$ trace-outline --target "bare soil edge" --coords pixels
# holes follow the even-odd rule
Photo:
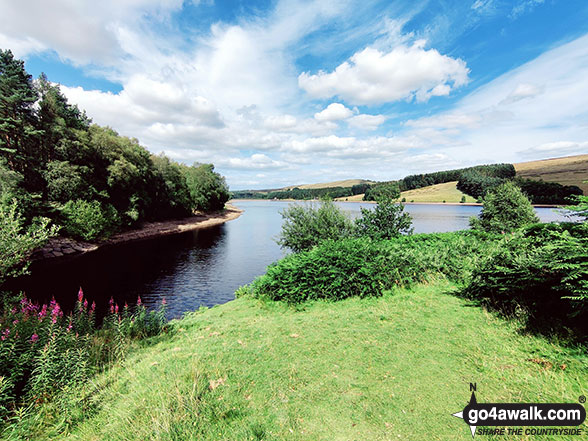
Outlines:
[[[156,222],[146,222],[139,228],[118,233],[99,243],[91,243],[58,236],[50,239],[45,246],[35,251],[31,256],[31,260],[36,262],[43,261],[59,262],[80,256],[104,247],[151,239],[164,236],[183,233],[189,231],[216,226],[239,217],[245,211],[227,203],[223,210],[210,213],[198,213],[190,217],[179,219]]]

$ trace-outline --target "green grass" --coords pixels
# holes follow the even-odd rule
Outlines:
[[[173,324],[174,332],[152,346],[138,350],[124,364],[109,371],[86,390],[98,390],[83,402],[78,391],[70,393],[80,404],[73,408],[71,397],[61,409],[57,404],[45,405],[4,433],[5,438],[98,440],[471,440],[468,426],[450,414],[462,410],[469,398],[469,382],[477,382],[479,402],[574,402],[588,391],[588,356],[580,349],[566,348],[537,337],[520,335],[516,324],[501,319],[448,293],[454,288],[443,281],[409,290],[401,289],[380,298],[350,299],[338,302],[317,302],[296,308],[244,298],[208,310],[196,312]]]
[[[405,191],[401,193],[400,198],[406,198],[406,202],[436,202],[459,203],[464,195],[467,203],[473,203],[477,200],[457,189],[457,181],[454,181],[445,183],[433,185],[417,189]]]

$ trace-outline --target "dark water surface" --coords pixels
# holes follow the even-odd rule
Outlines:
[[[163,297],[168,301],[168,318],[174,318],[202,306],[211,306],[232,300],[236,289],[264,273],[266,266],[286,254],[273,240],[279,233],[282,221],[280,211],[288,206],[289,202],[248,200],[233,203],[245,211],[240,218],[216,227],[140,242],[106,248],[62,264],[42,263],[31,268],[32,274],[18,281],[18,289],[24,290],[29,297],[41,301],[49,301],[53,295],[67,311],[72,308],[80,285],[90,301],[95,300],[98,306],[98,314],[104,311],[111,295],[120,304],[133,304],[139,295],[150,308],[160,303]],[[406,206],[406,210],[412,215],[415,233],[453,231],[467,228],[469,217],[479,214],[480,208],[476,206],[423,204]],[[542,221],[567,220],[555,210],[540,207],[537,211]],[[340,203],[341,208],[354,217],[358,216],[360,207],[373,207],[373,204]]]

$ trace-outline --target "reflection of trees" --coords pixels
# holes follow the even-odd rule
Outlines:
[[[214,258],[215,253],[210,253],[226,235],[222,225],[206,229],[137,242],[108,247],[64,263],[37,262],[31,269],[32,275],[14,281],[11,285],[5,288],[17,293],[24,290],[32,300],[47,302],[54,296],[66,311],[74,307],[77,291],[81,285],[88,299],[97,303],[97,315],[103,314],[111,296],[122,306],[126,302],[130,305],[135,303],[138,295],[144,297],[146,305],[162,297],[159,288],[178,277],[178,268],[186,265],[191,266],[190,261],[197,257],[199,272],[207,268],[206,262]]]

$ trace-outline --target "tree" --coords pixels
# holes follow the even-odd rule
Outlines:
[[[11,169],[22,174],[24,178],[24,186],[31,191],[37,191],[41,182],[38,171],[35,167],[38,163],[38,158],[35,154],[39,133],[35,127],[36,118],[35,111],[33,106],[37,99],[37,93],[33,86],[32,77],[25,70],[23,61],[15,59],[11,51],[0,50],[0,154],[7,159],[8,164]]]
[[[310,249],[324,240],[336,240],[351,236],[353,231],[353,224],[332,201],[324,200],[318,206],[313,204],[301,205],[291,205],[281,213],[283,219],[282,230],[277,242],[282,248],[288,248],[295,252],[298,252]]]
[[[470,226],[474,229],[495,233],[510,233],[526,225],[538,222],[540,222],[529,200],[517,185],[511,182],[507,181],[487,193],[483,200],[483,204],[482,211],[478,219],[474,217],[470,219]]]
[[[395,200],[386,195],[378,197],[377,204],[373,210],[362,208],[361,210],[362,216],[356,220],[355,224],[356,234],[359,236],[366,236],[376,240],[383,239],[389,239],[400,236],[402,234],[411,234],[413,230],[412,226],[412,219],[410,215],[404,212],[404,205],[400,203],[395,202]]]
[[[193,210],[211,211],[222,209],[230,197],[230,193],[224,177],[214,171],[214,165],[210,164],[195,164],[191,167],[181,166],[181,168],[186,180],[192,201],[192,206]]]
[[[577,195],[573,198],[573,202],[575,202],[575,205],[568,206],[564,207],[569,210],[574,212],[574,215],[583,218],[584,222],[588,221],[588,196]]]
[[[17,202],[14,198],[12,201],[0,201],[0,284],[9,277],[15,277],[25,273],[28,265],[26,259],[32,250],[42,245],[50,237],[57,233],[57,228],[53,226],[49,228],[49,219],[45,218],[39,218],[25,231],[23,226],[24,220],[17,207]]]
[[[368,201],[376,201],[380,199],[388,198],[393,200],[398,198],[400,195],[400,190],[398,184],[394,182],[388,182],[375,185],[367,189],[364,195],[363,200]]]

